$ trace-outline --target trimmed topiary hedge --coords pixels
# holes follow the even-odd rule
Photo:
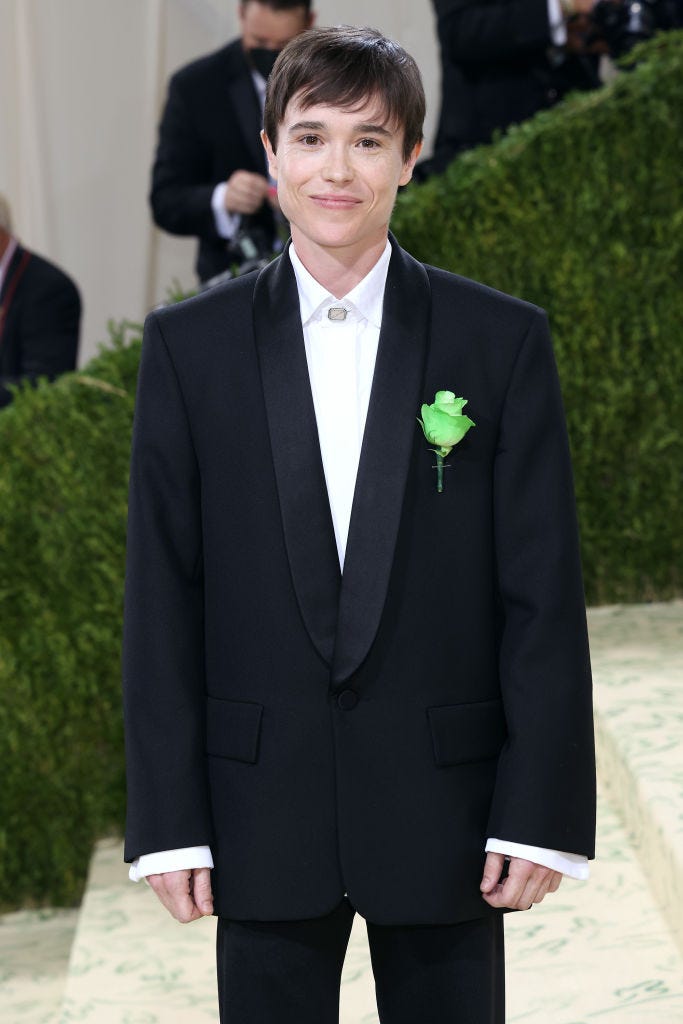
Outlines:
[[[550,310],[574,453],[588,599],[592,603],[665,597],[681,592],[683,297],[681,290],[683,207],[683,36],[671,34],[649,48],[649,60],[602,92],[580,96],[522,127],[497,144],[465,155],[441,178],[402,194],[393,225],[402,243],[418,256],[537,302]],[[124,787],[119,668],[128,461],[140,328],[126,323],[113,330],[112,347],[81,372],[21,393],[0,416],[0,831],[0,908],[78,900],[93,840],[122,826]]]
[[[574,461],[587,597],[591,604],[671,597],[683,588],[683,164],[683,32],[664,34],[632,56],[649,58],[599,92],[584,93],[514,129],[498,143],[464,154],[441,176],[400,196],[392,224],[401,243],[420,259],[476,279],[548,309],[562,384]]]
[[[0,779],[0,907],[4,909],[39,902],[68,905],[79,897],[94,839],[122,826],[124,802],[124,784],[119,665],[129,446],[140,343],[127,345],[141,332],[132,325],[124,325],[112,332],[113,348],[92,362],[83,373],[66,375],[54,384],[22,391],[0,416],[0,565]]]

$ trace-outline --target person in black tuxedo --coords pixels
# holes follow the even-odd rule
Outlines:
[[[7,204],[0,198],[0,408],[8,405],[14,396],[8,386],[45,376],[51,379],[64,372],[75,369],[78,349],[81,305],[78,289],[70,277],[52,263],[23,247],[11,233]]]
[[[292,237],[284,253],[263,269],[147,317],[132,447],[123,661],[128,793],[125,857],[135,881],[144,875],[168,910],[182,922],[217,913],[220,1020],[242,1024],[335,1024],[341,970],[354,912],[366,918],[382,1024],[503,1024],[503,911],[530,907],[558,887],[563,873],[585,878],[594,843],[595,790],[590,668],[569,455],[560,393],[545,314],[532,305],[414,260],[387,231],[398,187],[407,183],[420,150],[425,106],[419,71],[405,50],[373,30],[342,27],[304,33],[284,48],[269,79],[263,139]],[[466,398],[473,423],[452,450],[438,491],[434,449],[417,420],[438,390],[461,428]]]
[[[275,243],[278,213],[276,194],[269,180],[260,135],[266,79],[279,51],[292,38],[312,24],[311,0],[246,0],[239,5],[241,36],[225,47],[182,68],[170,80],[165,108],[160,122],[158,144],[152,172],[150,199],[155,224],[172,234],[198,236],[196,273],[203,282],[245,261],[245,251],[239,246],[240,232],[245,232],[261,251],[272,250]]]
[[[443,171],[459,152],[491,140],[495,131],[506,129],[557,103],[568,91],[600,87],[597,55],[574,51],[568,43],[567,18],[588,15],[596,0],[432,0],[437,19],[437,31],[441,56],[441,106],[433,156],[419,164],[416,173],[418,181]]]

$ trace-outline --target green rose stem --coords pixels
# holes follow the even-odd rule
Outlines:
[[[437,492],[442,494],[443,488],[443,475],[444,463],[443,456],[437,452],[436,454],[437,462],[436,466],[437,470]]]
[[[458,398],[450,391],[438,391],[435,396],[435,401],[431,405],[423,404],[421,408],[422,419],[418,418],[427,442],[438,446],[434,451],[437,457],[437,493],[443,493],[443,478],[444,458],[448,456],[452,448],[461,441],[471,427],[476,425],[471,419],[461,412],[468,401],[462,397]]]

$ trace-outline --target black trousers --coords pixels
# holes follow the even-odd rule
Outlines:
[[[217,932],[217,966],[221,1024],[338,1024],[340,976],[355,912],[346,898],[334,912],[324,918],[295,922],[236,922],[219,917]],[[504,960],[502,915],[451,926],[367,926],[380,1024],[504,1024]]]

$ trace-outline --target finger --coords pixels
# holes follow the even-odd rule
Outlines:
[[[515,909],[527,909],[531,903],[530,897],[524,904],[525,892],[530,878],[537,866],[531,862],[520,858],[511,857],[510,860],[508,876],[494,891],[484,897],[491,907]],[[529,895],[535,894],[538,884],[538,881],[529,888]]]
[[[250,208],[253,204],[251,199],[248,193],[245,194],[245,190],[238,187],[230,187],[226,192],[226,206],[228,209],[238,213],[245,213],[250,211]]]
[[[175,919],[182,923],[188,923],[202,916],[198,910],[193,899],[190,894],[190,883],[191,871],[183,870],[148,876],[149,883],[164,906]]]
[[[236,213],[252,213],[261,205],[267,193],[269,183],[265,177],[249,172],[237,171],[228,179],[225,197],[225,204],[227,209]]]
[[[262,197],[268,192],[268,180],[263,176],[247,172],[238,172],[229,179],[228,187],[234,190],[243,196],[253,198]]]
[[[213,914],[213,899],[211,885],[210,868],[199,868],[193,870],[193,876],[191,882],[191,894],[193,897],[195,905],[201,915],[206,916]]]
[[[549,892],[553,893],[557,891],[561,883],[563,876],[561,872],[553,872],[552,879],[549,888]]]
[[[226,205],[228,209],[236,213],[249,214],[254,213],[260,206],[262,202],[261,197],[256,197],[249,195],[240,195],[226,194]]]
[[[494,892],[497,886],[503,870],[505,859],[503,854],[493,852],[489,852],[486,856],[482,879],[480,885],[480,891],[484,894],[490,894]]]
[[[511,867],[510,874],[516,879],[525,880],[520,894],[515,887],[503,892],[504,905],[517,910],[527,910],[535,903],[541,903],[547,893],[556,873],[544,866],[522,861],[522,863]]]
[[[563,877],[561,872],[554,871],[551,869],[544,869],[544,873],[542,877],[536,893],[532,897],[532,903],[540,903],[548,894],[556,891],[559,887]],[[532,876],[532,880],[539,872],[537,868],[537,872]]]
[[[541,903],[550,890],[551,885],[558,889],[562,877],[561,873],[541,864],[536,864],[518,857],[511,858],[509,876],[504,883],[488,902],[493,906],[506,907],[512,910],[527,910],[535,903]]]
[[[551,871],[541,884],[538,889],[532,900],[533,903],[540,903],[548,894],[556,891],[559,887],[562,877],[562,873]]]

